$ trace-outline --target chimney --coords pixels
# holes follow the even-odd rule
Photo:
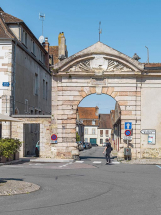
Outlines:
[[[44,41],[43,44],[42,44],[45,50],[49,53],[49,44],[47,36],[45,39],[45,43]]]
[[[95,113],[97,117],[99,114],[99,107],[96,106],[96,108],[95,106],[96,111]]]
[[[58,38],[58,57],[60,61],[66,58],[66,40],[64,34],[64,32],[60,32],[62,33],[59,33]]]
[[[42,44],[44,48],[47,52],[47,54],[45,54],[45,64],[48,69],[49,69],[49,44],[47,36],[45,39],[45,43],[44,41]]]

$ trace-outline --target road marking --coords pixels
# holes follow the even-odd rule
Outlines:
[[[76,161],[76,163],[83,163],[85,161]]]
[[[100,161],[96,161],[92,162],[96,164],[97,163],[103,163]]]
[[[114,161],[111,162],[114,164],[120,164],[120,162]]]
[[[66,167],[68,165],[72,164],[72,162],[66,164],[58,167],[61,167],[59,168]]]
[[[159,167],[161,170],[161,166],[157,165],[155,166]]]

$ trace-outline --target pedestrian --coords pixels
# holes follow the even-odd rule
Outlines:
[[[110,154],[112,150],[111,146],[111,142],[110,144],[108,137],[106,140],[106,146],[103,152],[103,154],[104,154],[106,150],[106,164],[110,164],[111,163]]]

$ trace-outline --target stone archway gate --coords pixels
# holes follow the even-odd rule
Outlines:
[[[55,155],[62,152],[66,158],[79,154],[75,148],[76,134],[76,109],[82,99],[87,96],[94,93],[99,94],[107,94],[114,98],[120,106],[121,110],[121,135],[120,156],[123,156],[123,150],[126,145],[123,140],[124,134],[124,122],[132,122],[133,130],[133,139],[131,143],[133,157],[142,157],[153,156],[155,149],[160,157],[161,140],[161,134],[159,134],[161,127],[158,127],[156,121],[161,113],[161,111],[154,105],[157,105],[157,101],[154,96],[157,93],[160,99],[161,91],[161,85],[160,72],[146,70],[145,65],[119,52],[100,42],[97,43],[60,62],[53,66],[52,95],[52,104],[53,132],[57,134],[58,138],[58,146],[54,145]],[[148,136],[140,133],[141,129],[157,129],[156,144],[152,145],[148,144]],[[149,107],[149,102],[151,103]]]

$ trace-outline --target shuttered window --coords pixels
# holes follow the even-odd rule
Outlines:
[[[103,137],[103,130],[100,130],[100,136]]]

